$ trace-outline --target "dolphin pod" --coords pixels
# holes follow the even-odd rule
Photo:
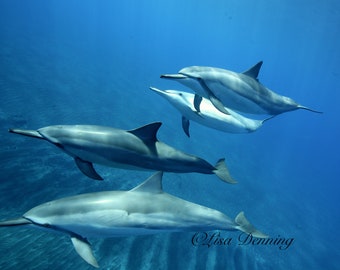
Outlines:
[[[257,78],[263,62],[261,61],[248,70],[242,73],[237,73],[232,71],[214,67],[196,66],[187,67],[182,69],[176,74],[162,74],[161,78],[174,80],[190,88],[196,93],[194,103],[196,110],[200,112],[202,97],[208,98],[218,110],[226,114],[229,114],[225,107],[241,112],[253,114],[264,114],[275,115],[299,109],[303,109],[318,113],[322,113],[299,104],[289,97],[282,96],[270,90],[260,83]]]
[[[220,159],[214,166],[203,159],[196,156],[185,153],[157,140],[157,132],[161,125],[159,121],[129,131],[107,127],[88,125],[60,125],[44,127],[37,130],[32,130],[10,129],[9,132],[46,140],[55,145],[69,155],[73,157],[79,169],[88,177],[99,180],[104,179],[94,170],[93,163],[114,167],[139,170],[148,170],[181,173],[189,173],[194,172],[206,174],[215,174],[223,181],[229,183],[236,183],[236,181],[231,177],[223,159]]]
[[[182,115],[182,127],[186,135],[190,138],[189,125],[191,120],[211,128],[230,133],[246,133],[253,132],[260,128],[264,122],[273,117],[262,120],[256,120],[245,117],[229,108],[225,108],[229,114],[222,113],[207,99],[203,97],[200,106],[200,111],[197,111],[194,107],[194,94],[186,92],[174,90],[161,90],[151,86],[150,89],[166,99],[175,107],[179,110]]]
[[[93,167],[93,163],[120,168],[158,171],[141,184],[128,191],[111,191],[83,194],[51,201],[34,207],[19,218],[0,222],[0,227],[15,226],[27,226],[60,232],[69,235],[76,251],[86,262],[95,267],[99,267],[87,238],[92,237],[111,237],[152,234],[166,232],[225,230],[238,230],[259,238],[268,237],[253,226],[241,211],[234,220],[219,211],[178,198],[163,191],[162,186],[163,172],[216,174],[223,182],[237,183],[230,175],[223,158],[214,166],[201,158],[178,150],[158,140],[156,135],[162,123],[156,122],[131,130],[125,130],[107,127],[90,125],[63,125],[43,127],[37,130],[10,129],[9,132],[45,140],[55,145],[73,158],[80,171],[88,177],[98,180],[103,180]],[[172,90],[160,90],[153,87],[149,88],[158,93],[182,113],[182,129],[190,137],[189,126],[190,120],[221,131],[233,133],[248,133],[257,130],[264,122],[272,117],[262,120],[255,120],[247,118],[238,113],[263,114],[274,116],[285,112],[301,109],[321,113],[299,104],[290,98],[279,95],[262,85],[257,78],[263,62],[260,62],[248,70],[242,73],[211,67],[195,66],[184,68],[176,74],[165,74],[160,77],[175,80],[194,90],[195,94]]]
[[[99,267],[87,238],[92,237],[114,237],[130,235],[139,235],[154,234],[164,232],[227,230],[238,230],[259,238],[266,238],[267,236],[255,228],[245,217],[242,211],[232,220],[222,212],[181,199],[164,192],[162,188],[162,172],[157,172],[140,185],[128,191],[108,191],[84,194],[64,198],[38,205],[27,212],[20,218],[0,222],[0,227],[11,226],[21,226],[28,225],[52,231],[58,231],[69,235],[76,251],[86,262],[95,267]]]

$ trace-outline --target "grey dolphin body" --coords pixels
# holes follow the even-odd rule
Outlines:
[[[234,221],[219,211],[186,201],[166,193],[162,189],[162,172],[157,172],[143,183],[129,191],[112,191],[83,194],[65,198],[45,203],[33,208],[24,214],[21,218],[0,222],[0,226],[12,226],[27,225],[62,232],[69,235],[77,252],[85,261],[93,266],[98,268],[98,264],[93,254],[87,237],[116,237],[120,236],[153,234],[163,232],[197,231],[220,230],[239,230],[260,238],[267,238],[250,223],[249,223],[242,212],[238,214]]]
[[[262,120],[258,120],[247,118],[237,113],[229,108],[225,108],[229,114],[222,113],[217,109],[214,106],[208,99],[202,98],[199,113],[194,107],[194,94],[182,91],[174,90],[162,90],[152,87],[149,88],[163,97],[181,112],[182,116],[182,127],[187,136],[190,137],[189,128],[189,121],[192,120],[206,126],[222,131],[230,133],[246,133],[253,132],[260,128],[264,122],[272,117]]]
[[[216,108],[222,112],[228,114],[228,110],[225,110],[224,106],[238,111],[253,114],[262,114],[277,115],[282,113],[299,109],[303,109],[320,113],[320,112],[312,110],[297,103],[289,97],[282,96],[270,90],[260,83],[257,78],[262,65],[262,61],[243,73],[237,73],[232,71],[214,67],[196,66],[187,67],[182,69],[176,74],[165,74],[160,76],[163,78],[175,80],[189,87],[197,93],[195,100],[195,107],[199,112],[199,108],[201,100],[200,96],[210,99]]]
[[[37,130],[31,130],[9,129],[10,132],[37,138],[46,140],[54,144],[74,158],[79,169],[87,176],[94,179],[102,180],[101,176],[97,173],[93,167],[93,163],[114,167],[139,170],[149,170],[182,173],[187,173],[194,172],[206,174],[215,174],[222,180],[229,183],[236,183],[236,181],[231,177],[223,159],[220,159],[215,166],[212,165],[203,159],[196,156],[185,153],[157,140],[157,132],[162,123],[157,122],[129,131],[107,127],[86,125],[61,125],[44,127]]]

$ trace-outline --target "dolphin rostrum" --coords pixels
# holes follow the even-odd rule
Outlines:
[[[97,173],[93,167],[93,163],[114,167],[138,170],[149,170],[182,173],[187,173],[194,172],[206,174],[215,174],[223,181],[230,183],[236,183],[236,181],[231,177],[223,159],[220,159],[214,166],[203,159],[196,156],[185,153],[157,140],[157,132],[162,123],[156,122],[129,131],[107,127],[90,125],[60,125],[44,127],[37,130],[32,130],[10,129],[10,132],[37,138],[46,140],[52,143],[74,158],[77,166],[85,175],[93,179],[102,180],[102,177]]]
[[[162,90],[152,87],[149,88],[159,94],[166,99],[182,113],[182,127],[187,136],[190,137],[189,130],[189,121],[192,120],[211,128],[230,133],[246,133],[253,132],[263,125],[263,123],[272,117],[262,120],[258,120],[247,118],[237,113],[231,109],[225,108],[229,114],[223,113],[216,109],[208,99],[202,98],[199,113],[194,107],[194,94],[182,91],[172,90]]]
[[[196,110],[200,112],[200,104],[203,96],[211,100],[214,106],[223,113],[228,114],[226,107],[245,113],[256,114],[262,114],[277,115],[282,113],[299,109],[303,109],[319,113],[319,112],[303,106],[297,103],[289,97],[282,96],[270,90],[260,83],[257,78],[263,62],[261,61],[248,70],[242,73],[237,73],[232,71],[214,67],[196,66],[187,67],[182,69],[176,74],[167,74],[161,75],[161,78],[176,80],[184,85],[189,87],[196,92],[194,103]]]
[[[232,220],[221,212],[179,198],[162,191],[162,172],[157,172],[140,185],[128,191],[111,191],[83,194],[51,201],[35,207],[24,214],[21,218],[0,222],[0,226],[13,226],[28,225],[53,231],[58,231],[69,235],[76,251],[85,261],[95,267],[99,267],[87,238],[92,237],[112,237],[153,234],[164,232],[201,231],[218,230],[238,230],[259,238],[266,238],[267,236],[256,229],[245,217],[242,211]]]

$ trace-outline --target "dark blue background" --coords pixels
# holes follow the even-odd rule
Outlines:
[[[47,143],[7,133],[9,127],[34,129],[55,124],[95,124],[130,129],[155,121],[164,122],[158,134],[159,139],[186,152],[201,156],[212,163],[223,156],[239,185],[226,185],[215,177],[196,174],[164,174],[164,190],[185,199],[217,209],[234,218],[241,209],[256,226],[273,237],[279,236],[296,238],[293,244],[286,252],[274,246],[193,247],[190,242],[193,234],[181,233],[111,239],[90,239],[96,256],[103,269],[334,269],[338,268],[339,240],[339,184],[340,160],[339,153],[340,51],[340,5],[338,1],[307,1],[303,0],[271,1],[89,1],[17,1],[1,0],[0,5],[0,159],[1,163],[0,190],[0,219],[17,217],[32,207],[49,200],[85,192],[115,189],[130,189],[145,179],[152,173],[119,170],[96,165],[96,169],[107,179],[100,183],[88,179],[78,171],[71,158]],[[148,90],[149,85],[165,89],[186,89],[178,84],[158,78],[161,73],[175,73],[184,66],[203,65],[219,67],[241,72],[260,61],[264,62],[259,78],[262,83],[279,94],[292,97],[301,104],[325,112],[321,115],[305,111],[297,111],[283,114],[268,122],[255,133],[240,135],[226,134],[192,123],[192,139],[186,138],[180,127],[180,114],[162,98]],[[28,228],[2,228],[0,234],[0,269],[92,269],[76,254],[67,236],[42,232]],[[238,232],[221,232],[227,237],[237,238]]]

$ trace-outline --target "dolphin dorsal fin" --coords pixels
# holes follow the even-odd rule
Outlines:
[[[152,141],[157,141],[157,134],[158,130],[162,124],[161,122],[155,122],[150,124],[131,130],[127,131],[133,134],[143,140]]]
[[[136,187],[130,190],[131,191],[145,192],[154,193],[161,193],[163,192],[162,185],[162,180],[163,172],[160,171],[154,174],[142,183]]]
[[[263,63],[263,61],[258,62],[256,65],[255,65],[249,69],[247,71],[243,72],[243,74],[253,78],[256,79],[257,79],[260,69]]]

